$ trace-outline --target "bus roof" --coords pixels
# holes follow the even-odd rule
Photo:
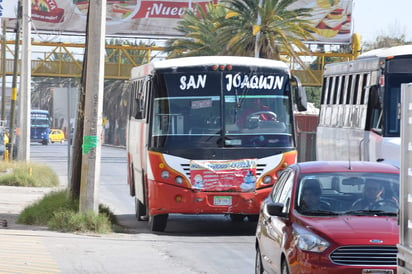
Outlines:
[[[357,59],[373,57],[386,57],[393,56],[408,55],[412,55],[412,45],[404,45],[400,46],[397,46],[388,48],[384,48],[376,49],[366,52],[360,55]]]
[[[227,65],[227,64],[240,66],[241,65],[246,66],[250,66],[282,69],[289,72],[289,68],[284,62],[270,59],[259,58],[240,56],[197,56],[195,57],[185,57],[152,62],[152,63],[143,65],[132,69],[132,78],[140,77],[146,75],[154,70],[177,67],[175,68],[197,66],[220,65]]]
[[[412,55],[412,45],[402,45],[388,48],[384,48],[376,49],[366,52],[354,60],[345,62],[341,62],[326,64],[324,68],[324,76],[339,74],[345,74],[377,70],[380,68],[380,59],[384,58],[397,56]]]

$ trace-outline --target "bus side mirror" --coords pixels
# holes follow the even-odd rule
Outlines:
[[[297,106],[297,110],[300,111],[306,111],[307,109],[307,99],[306,92],[300,81],[296,76],[292,76],[292,80],[296,82],[295,91],[295,101]]]
[[[372,107],[377,108],[381,108],[382,106],[382,94],[379,93],[379,87],[376,85],[370,87],[370,93],[369,100]]]
[[[296,102],[298,111],[306,111],[307,109],[307,99],[306,92],[304,88],[305,87],[299,86],[301,87],[297,87],[296,96]]]

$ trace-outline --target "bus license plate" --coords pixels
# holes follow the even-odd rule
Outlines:
[[[232,196],[214,196],[214,205],[223,206],[233,205],[232,204]]]

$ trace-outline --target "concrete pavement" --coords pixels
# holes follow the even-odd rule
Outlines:
[[[58,188],[11,187],[9,186],[0,186],[0,273],[60,273],[59,267],[45,247],[40,236],[40,231],[47,231],[47,227],[42,227],[17,224],[16,221],[22,210],[29,205],[34,203],[48,193]]]

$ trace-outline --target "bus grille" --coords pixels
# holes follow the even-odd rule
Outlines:
[[[397,263],[397,250],[396,246],[344,246],[346,247],[341,247],[332,252],[330,256],[332,262],[336,264],[343,265],[358,265],[381,266],[395,266]]]
[[[257,164],[256,172],[256,176],[258,177],[261,176],[262,173],[266,166],[265,164]],[[190,164],[181,164],[181,166],[184,171],[185,175],[189,178],[190,178]]]

